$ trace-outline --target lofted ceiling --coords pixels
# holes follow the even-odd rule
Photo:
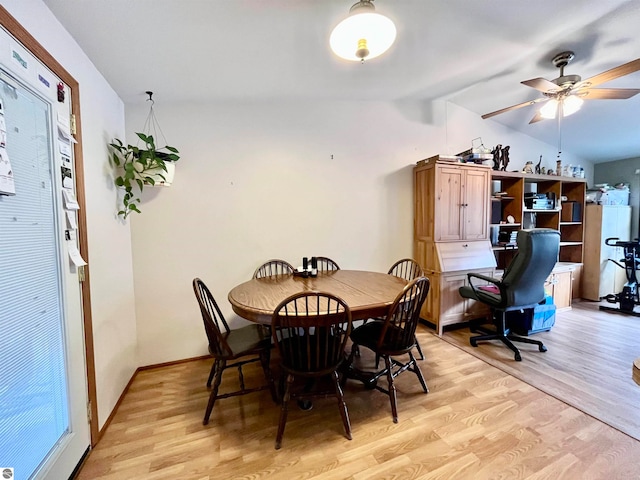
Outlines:
[[[374,0],[377,11],[393,18],[398,30],[397,41],[385,55],[361,64],[344,61],[334,56],[327,45],[332,27],[347,15],[353,0],[43,0],[79,44],[127,105],[145,101],[145,90],[154,90],[156,100],[167,102],[179,101],[308,100],[375,100],[426,104],[437,99],[450,101],[480,115],[540,97],[541,93],[519,82],[537,77],[556,78],[559,72],[550,61],[555,54],[567,50],[575,51],[575,59],[565,70],[565,74],[579,74],[584,79],[640,57],[640,0]],[[562,149],[597,163],[640,156],[640,94],[625,100],[587,100],[580,111],[562,121]],[[558,142],[558,124],[552,119],[529,125],[536,107],[532,105],[484,120],[500,123],[555,146]],[[618,88],[640,88],[640,71],[599,86]]]

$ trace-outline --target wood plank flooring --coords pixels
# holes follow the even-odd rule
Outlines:
[[[599,303],[584,301],[573,304],[574,309],[556,314],[556,323],[550,331],[536,334],[531,337],[544,342],[549,351],[540,354],[536,345],[516,344],[522,354],[523,362],[514,362],[512,351],[497,341],[479,343],[477,348],[469,346],[469,338],[472,334],[467,328],[446,332],[443,337],[447,341],[512,375],[569,404],[640,440],[640,386],[634,379],[633,361],[640,356],[640,317],[605,312],[598,310]]]
[[[291,408],[281,451],[273,449],[280,409],[272,401],[267,391],[221,400],[215,406],[208,426],[201,425],[209,393],[205,385],[211,363],[207,359],[139,372],[101,441],[91,453],[78,476],[80,480],[128,480],[180,479],[180,480],[251,479],[640,479],[640,442],[433,335],[426,327],[420,327],[419,340],[427,358],[420,363],[431,393],[423,394],[417,378],[410,371],[397,378],[399,424],[392,422],[388,397],[377,391],[364,389],[360,383],[349,381],[344,389],[353,431],[353,440],[345,439],[335,399],[317,400],[309,412]],[[262,381],[259,366],[251,365],[246,368],[246,383]],[[238,385],[233,371],[224,373],[223,389],[231,389]],[[615,389],[610,396],[608,410],[627,400]],[[544,354],[525,351],[523,365],[533,363],[530,357],[549,353],[561,348],[549,342],[550,351]],[[365,348],[360,361],[367,364],[374,360]],[[631,364],[616,360],[627,375]],[[503,348],[491,345],[478,347],[492,352]],[[617,352],[605,352],[605,356],[617,358]],[[462,335],[462,332],[446,333],[444,337]],[[572,346],[570,337],[563,340]]]

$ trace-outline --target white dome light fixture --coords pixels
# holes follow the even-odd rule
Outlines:
[[[375,12],[375,8],[371,0],[361,0],[351,7],[349,16],[338,24],[333,30],[330,37],[330,47],[336,55],[347,60],[364,62],[365,58],[372,59],[386,52],[394,43],[396,36],[396,29],[394,24],[389,18]]]
[[[550,100],[541,108],[539,112],[542,117],[547,119],[551,119],[555,118],[560,105],[561,106],[562,116],[565,117],[570,115],[578,111],[583,103],[583,99],[575,95],[569,95],[559,99],[553,99]]]

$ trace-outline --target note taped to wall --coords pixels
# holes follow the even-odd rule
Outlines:
[[[10,161],[7,153],[5,148],[0,147],[0,194],[7,195],[15,195],[15,185],[13,173]]]

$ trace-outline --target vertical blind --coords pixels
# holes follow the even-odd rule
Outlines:
[[[63,321],[63,296],[60,269],[60,251],[53,180],[54,165],[50,105],[4,73],[0,71],[0,98],[3,104],[6,127],[6,150],[11,163],[15,181],[16,196],[0,196],[0,467],[13,467],[16,480],[29,479],[68,430],[69,426]]]

